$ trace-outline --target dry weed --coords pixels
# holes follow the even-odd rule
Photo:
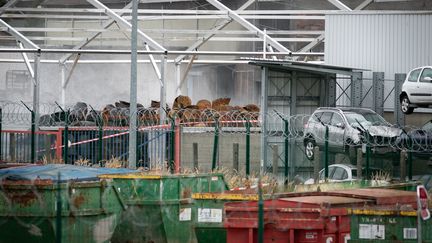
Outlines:
[[[64,163],[62,159],[60,158],[48,156],[44,155],[42,159],[42,163],[45,165],[50,164],[62,164]]]

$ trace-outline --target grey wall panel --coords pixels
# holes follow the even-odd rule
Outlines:
[[[417,66],[431,65],[432,61],[432,48],[430,44],[432,36],[432,14],[365,14],[355,13],[353,14],[343,14],[327,15],[326,20],[325,33],[326,37],[325,52],[325,60],[326,64],[349,66],[367,69],[377,72],[385,72],[385,80],[394,80],[394,73],[405,73]],[[386,95],[392,88],[393,82],[386,81]],[[385,108],[393,108],[393,100],[390,99],[385,102]],[[366,72],[363,78],[371,78],[373,74]]]

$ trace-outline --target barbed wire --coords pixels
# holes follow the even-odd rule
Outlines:
[[[263,126],[263,117],[266,121],[266,137],[278,137],[304,143],[305,149],[308,141],[317,146],[323,146],[327,140],[330,147],[339,147],[339,149],[347,151],[351,148],[360,148],[366,145],[373,148],[373,152],[387,149],[388,152],[405,150],[415,152],[432,153],[432,131],[425,131],[420,128],[412,126],[401,127],[389,124],[370,124],[363,126],[354,126],[349,129],[328,125],[329,133],[326,138],[324,126],[306,129],[310,116],[306,114],[292,115],[283,114],[277,111],[269,111],[264,118],[262,113],[248,111],[241,107],[232,107],[226,110],[187,108],[164,110],[165,121],[161,122],[161,110],[157,108],[151,108],[137,107],[137,120],[139,128],[150,127],[157,128],[160,124],[181,126],[185,132],[191,131],[204,133],[212,136],[216,133],[221,136],[231,134],[261,134]],[[63,127],[67,124],[71,127],[91,127],[118,128],[127,129],[130,123],[130,111],[128,107],[106,106],[102,111],[96,110],[84,103],[80,103],[62,110],[58,105],[45,103],[40,105],[40,112],[39,127]],[[15,102],[0,102],[2,110],[2,127],[13,126],[21,126],[27,129],[31,126],[31,114],[24,104]]]

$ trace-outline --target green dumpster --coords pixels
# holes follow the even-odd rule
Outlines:
[[[218,192],[222,192],[228,189],[222,174],[171,175],[152,175],[141,173],[134,173],[132,174],[106,175],[100,176],[101,179],[105,179],[114,187],[124,203],[127,205],[127,209],[122,213],[120,221],[113,235],[112,242],[167,242],[171,243],[178,242],[196,242],[196,238],[194,232],[190,229],[193,225],[192,220],[194,216],[192,212],[193,204],[192,193]]]
[[[36,181],[26,181],[2,182],[0,190],[0,242],[54,242],[56,238],[57,213],[56,206],[58,188],[59,186],[61,201],[61,242],[109,242],[119,218],[122,207],[118,196],[113,188],[102,181],[82,182],[54,183],[50,180],[38,180]]]
[[[417,215],[416,211],[408,210],[394,210],[372,209],[352,209],[351,212],[351,239],[347,242],[351,243],[368,242],[381,242],[383,243],[398,242],[417,243]],[[422,220],[421,226],[422,236],[422,242],[432,242],[432,219],[424,221]]]

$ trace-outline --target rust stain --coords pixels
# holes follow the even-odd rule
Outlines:
[[[37,186],[52,185],[53,183],[54,182],[50,179],[37,179],[35,180],[3,180],[1,181],[1,185],[5,186],[12,185],[24,185],[24,186],[28,185],[33,186]]]
[[[18,191],[13,191],[5,190],[4,192],[11,201],[13,203],[15,203],[25,207],[29,206],[37,200],[37,195],[32,191],[24,191],[26,192]]]
[[[182,198],[191,198],[191,194],[192,194],[191,188],[184,188],[184,190],[182,192]]]
[[[83,195],[81,194],[76,196],[74,196],[72,202],[73,200],[73,204],[76,208],[80,208],[80,206],[84,203],[85,199]]]

